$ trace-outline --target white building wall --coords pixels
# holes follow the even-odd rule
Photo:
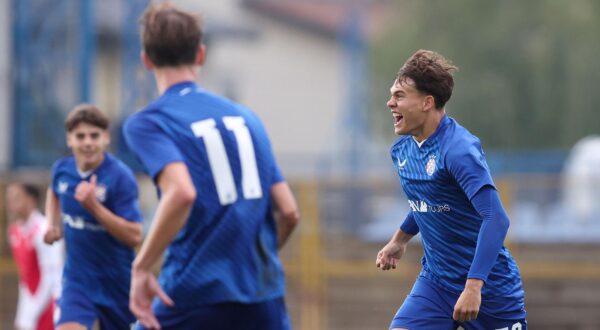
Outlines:
[[[209,47],[207,62],[201,74],[201,85],[222,94],[230,86],[237,101],[249,107],[259,114],[269,132],[275,152],[285,172],[312,174],[322,157],[334,154],[339,146],[336,138],[340,131],[343,118],[343,103],[344,88],[341,71],[343,64],[336,41],[263,16],[242,8],[236,0],[203,2],[196,7],[202,10],[207,26],[227,24],[238,28],[256,30],[259,37],[255,40],[226,39],[217,41]]]

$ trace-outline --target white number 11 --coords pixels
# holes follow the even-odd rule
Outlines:
[[[191,124],[191,128],[195,136],[203,139],[207,153],[210,166],[221,205],[226,205],[234,203],[237,199],[237,193],[231,168],[220,132],[216,127],[216,121],[212,118],[195,122]],[[239,156],[242,173],[242,192],[245,199],[257,199],[262,197],[262,191],[256,161],[254,147],[250,133],[243,117],[237,117],[227,116],[222,118],[224,124],[227,130],[233,131],[238,146]]]

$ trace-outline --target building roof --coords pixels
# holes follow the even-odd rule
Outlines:
[[[345,1],[323,0],[319,1],[313,0],[243,0],[243,6],[258,13],[318,34],[329,37],[336,37],[348,26],[349,20],[353,14],[358,14],[364,24],[365,31],[368,36],[376,35],[381,32],[391,17],[389,9],[391,5],[389,1],[365,0]]]

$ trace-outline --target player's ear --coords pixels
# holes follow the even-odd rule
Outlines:
[[[150,70],[154,69],[155,66],[154,65],[150,59],[145,51],[142,50],[140,53],[140,58],[143,64],[146,69]]]
[[[203,44],[201,44],[198,48],[197,54],[196,57],[195,64],[201,66],[204,64],[206,57],[206,46]]]
[[[423,100],[423,109],[428,111],[432,109],[435,109],[435,100],[433,96],[431,95],[426,95],[424,99]]]

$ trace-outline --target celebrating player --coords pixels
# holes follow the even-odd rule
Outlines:
[[[110,141],[107,117],[94,106],[83,104],[76,107],[66,118],[67,144],[74,155],[58,160],[53,166],[51,184],[47,194],[46,211],[50,226],[43,240],[50,244],[62,238],[64,229],[67,256],[63,276],[63,291],[58,303],[59,309],[57,325],[59,330],[91,329],[95,321],[99,322],[101,329],[129,329],[135,319],[128,308],[128,301],[131,266],[134,256],[133,248],[140,243],[142,235],[141,215],[138,204],[138,187],[132,172],[126,165],[105,151]]]
[[[420,50],[411,56],[401,68],[390,90],[391,97],[387,104],[393,114],[395,134],[402,135],[391,147],[391,155],[411,209],[401,226],[376,257],[376,265],[384,270],[395,268],[406,249],[407,242],[420,231],[422,237],[424,252],[421,272],[409,295],[398,311],[391,324],[391,329],[455,329],[460,325],[465,329],[500,329],[517,330],[526,329],[524,301],[524,293],[518,268],[513,258],[503,244],[509,225],[509,220],[501,203],[478,139],[446,114],[445,105],[451,96],[454,83],[452,72],[457,69],[440,55],[432,51]]]

